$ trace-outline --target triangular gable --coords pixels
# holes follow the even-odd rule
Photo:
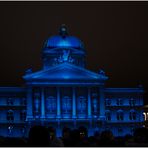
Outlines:
[[[34,73],[28,74],[24,76],[24,79],[28,80],[32,79],[41,80],[41,79],[43,80],[58,79],[56,80],[61,79],[71,79],[73,80],[78,79],[76,80],[80,79],[80,80],[84,79],[88,80],[86,79],[102,80],[106,80],[108,78],[104,75],[98,74],[85,69],[81,67],[76,66],[68,63],[63,63],[58,65],[45,70],[42,70]]]

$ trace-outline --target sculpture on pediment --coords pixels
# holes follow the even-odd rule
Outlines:
[[[61,54],[59,58],[55,58],[54,61],[58,61],[58,63],[61,63],[66,62],[73,63],[74,61],[74,60],[70,55],[70,50],[63,49],[62,54],[62,56]]]
[[[62,57],[63,61],[68,61],[69,56],[70,54],[70,50],[63,50],[63,54]]]
[[[104,75],[105,75],[105,71],[101,69],[99,70],[99,74]]]
[[[31,74],[32,72],[32,68],[28,68],[25,72],[27,74]]]
[[[74,61],[74,59],[70,56],[68,61],[71,63],[75,62]]]

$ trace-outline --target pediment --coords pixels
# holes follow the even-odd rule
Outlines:
[[[98,74],[90,71],[81,67],[76,66],[68,63],[63,63],[58,65],[45,70],[43,70],[33,73],[25,75],[23,78],[27,80],[54,80],[52,79],[59,80],[59,79],[62,80],[68,79],[71,80],[87,80],[91,79],[96,80],[105,80],[108,78],[104,75]]]

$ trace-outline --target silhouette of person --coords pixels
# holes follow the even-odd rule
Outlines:
[[[46,127],[42,126],[34,126],[30,129],[29,134],[28,145],[31,146],[49,146],[49,133]]]

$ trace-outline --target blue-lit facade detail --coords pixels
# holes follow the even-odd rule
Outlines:
[[[23,77],[25,82],[25,87],[0,87],[0,136],[20,137],[29,135],[27,134],[31,126],[39,124],[46,126],[53,126],[57,132],[57,136],[61,136],[63,127],[67,126],[73,129],[84,125],[87,128],[89,136],[93,135],[95,131],[102,131],[108,129],[112,130],[113,134],[116,136],[122,136],[128,134],[132,134],[134,128],[143,126],[143,120],[144,122],[142,106],[143,108],[143,94],[144,92],[142,87],[132,88],[106,88],[105,84],[108,79],[104,71],[100,69],[98,73],[93,72],[86,69],[86,51],[82,41],[75,37],[68,34],[67,29],[63,24],[59,31],[59,35],[52,36],[45,41],[42,51],[42,55],[43,65],[40,71],[34,72],[30,69],[28,69]]]

